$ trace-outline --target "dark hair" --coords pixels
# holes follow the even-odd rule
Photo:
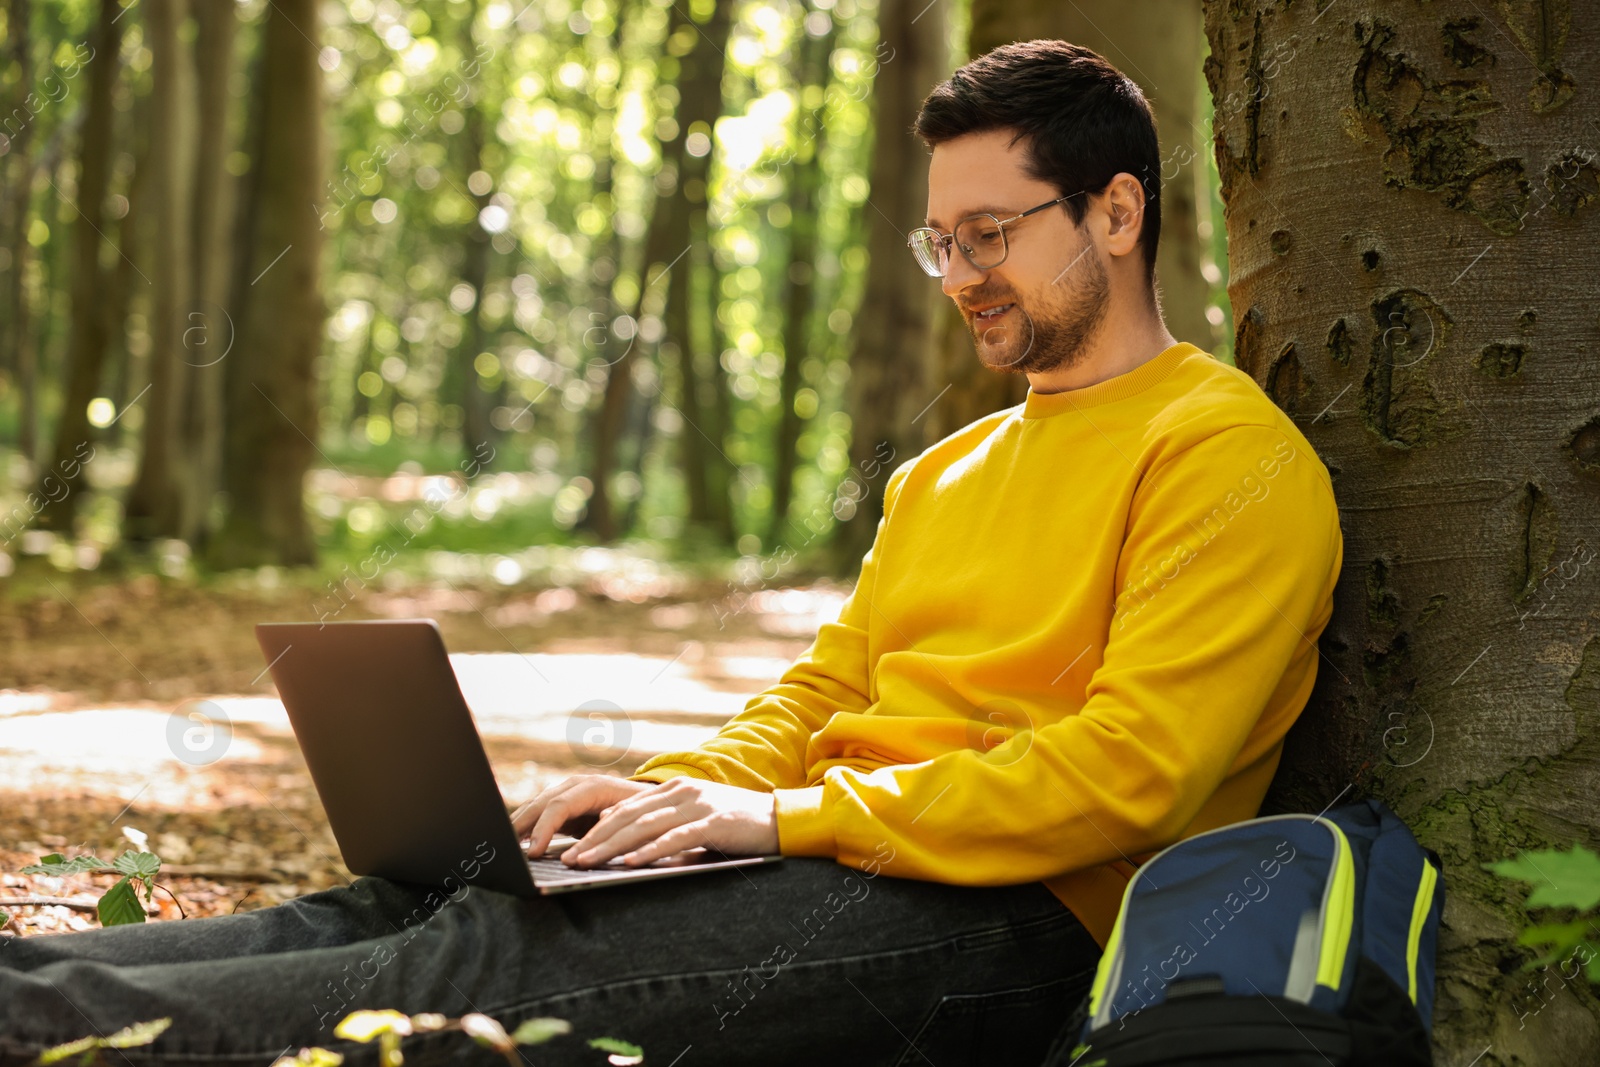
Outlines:
[[[1121,171],[1140,178],[1146,195],[1141,240],[1147,279],[1153,279],[1160,226],[1160,159],[1154,114],[1142,91],[1135,83],[1093,50],[1059,40],[1034,40],[1001,46],[959,68],[924,99],[913,130],[932,148],[966,134],[1011,128],[1027,144],[1027,174],[1055,186],[1063,197],[1079,190],[1099,192]],[[1087,212],[1086,198],[1076,197],[1063,203],[1075,225],[1081,224]]]

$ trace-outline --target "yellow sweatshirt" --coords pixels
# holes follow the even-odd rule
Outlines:
[[[821,857],[901,877],[984,886],[1043,881],[1104,946],[1135,865],[1177,839],[1257,815],[1289,729],[1311,692],[1343,554],[1339,521],[1328,473],[1304,437],[1248,376],[1181,342],[1126,374],[1080,389],[1040,395],[965,427],[894,470],[885,487],[884,514],[852,595],[788,671],[697,750],[659,755],[642,764],[631,778],[656,782],[683,774],[773,793],[782,854]]]

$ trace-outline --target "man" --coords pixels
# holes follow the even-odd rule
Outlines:
[[[1289,728],[1309,697],[1343,548],[1328,473],[1301,434],[1246,376],[1166,332],[1155,291],[1160,161],[1152,114],[1136,86],[1093,52],[1057,41],[1001,47],[961,69],[927,98],[916,127],[932,148],[927,222],[908,237],[914,259],[961,309],[985,365],[1028,376],[1026,402],[961,429],[895,470],[886,485],[883,520],[842,613],[785,674],[699,749],[651,758],[629,778],[576,775],[543,792],[513,816],[537,855],[560,828],[597,816],[564,861],[643,863],[706,843],[731,853],[784,852],[784,863],[527,902],[479,891],[436,911],[403,943],[395,921],[415,905],[415,891],[373,878],[242,917],[19,942],[0,955],[7,1038],[61,1039],[159,1014],[178,1017],[156,1051],[264,1063],[284,1045],[331,1044],[324,986],[349,993],[338,1006],[570,1019],[576,1033],[537,1050],[542,1063],[587,1063],[580,1040],[608,1033],[644,1044],[652,1063],[1036,1064],[1089,982],[1134,866],[1176,839],[1256,815]],[[460,1052],[423,1036],[407,1045],[408,1063]]]

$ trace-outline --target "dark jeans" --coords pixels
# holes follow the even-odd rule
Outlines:
[[[131,1063],[262,1065],[301,1046],[319,1044],[347,1054],[347,1064],[373,1063],[376,1049],[333,1037],[337,1020],[357,1008],[395,1008],[410,1014],[484,1012],[511,1029],[533,1015],[568,1019],[574,1032],[522,1051],[533,1065],[605,1064],[605,1054],[586,1046],[590,1037],[611,1036],[640,1044],[653,1067],[723,1064],[901,1065],[1037,1064],[1091,981],[1100,950],[1076,919],[1041,883],[975,888],[864,874],[828,859],[791,857],[779,863],[527,900],[462,886],[454,897],[373,877],[246,914],[0,941],[0,1064],[24,1063],[45,1046],[167,1015],[174,1023],[154,1045],[125,1053]],[[408,1065],[506,1062],[457,1033],[410,1036],[402,1047]]]

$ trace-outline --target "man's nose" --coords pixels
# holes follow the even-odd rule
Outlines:
[[[941,278],[941,287],[944,295],[954,298],[961,292],[978,284],[984,280],[986,273],[975,268],[960,251],[952,248],[949,256],[946,274]]]

